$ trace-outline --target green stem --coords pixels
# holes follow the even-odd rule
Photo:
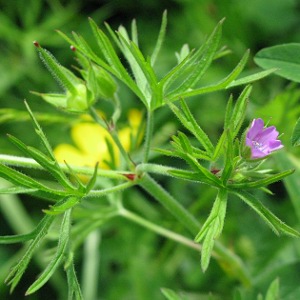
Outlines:
[[[149,159],[150,147],[153,134],[153,126],[154,128],[153,119],[153,112],[149,109],[147,112],[147,122],[145,138],[144,149],[144,157],[143,162],[146,163],[147,163],[148,159]]]
[[[165,190],[153,179],[146,173],[142,178],[138,184],[147,192],[151,195],[165,207],[169,211],[177,218],[177,220],[181,222],[184,226],[186,228],[195,236],[199,230],[200,225],[196,219],[178,202]]]
[[[181,235],[150,222],[143,218],[123,208],[120,211],[120,215],[156,233],[167,238],[171,239],[184,245],[195,250],[200,251],[202,246],[189,239]]]
[[[10,155],[0,154],[0,163],[18,167],[23,167],[44,170],[44,168],[34,160],[29,158],[14,156]],[[127,178],[122,174],[131,174],[131,172],[123,171],[106,170],[98,169],[97,172],[97,176],[109,178],[114,179],[120,179],[124,180]],[[90,167],[82,167],[74,166],[70,165],[71,169],[75,172],[79,174],[86,175],[90,175],[92,176],[94,172],[94,168]],[[64,164],[59,164],[59,166],[64,172],[69,173],[70,171],[68,167]]]
[[[139,175],[140,174],[144,172],[149,173],[153,173],[160,174],[166,176],[173,176],[168,172],[171,170],[179,170],[177,169],[172,167],[155,164],[146,163],[142,163],[138,165],[137,164],[136,171]]]
[[[132,186],[137,183],[133,182],[135,181],[129,181],[112,187],[100,190],[91,190],[87,196],[84,198],[97,197],[101,197],[106,195],[110,193],[117,192],[119,192]]]
[[[174,215],[177,220],[182,223],[184,227],[188,229],[194,236],[196,236],[201,226],[199,222],[178,202],[153,179],[149,175],[145,174],[139,183],[142,188],[151,195],[167,209],[170,213]],[[248,272],[243,263],[241,259],[236,255],[223,246],[220,242],[216,241],[215,244],[213,253],[214,255],[224,268],[227,272],[228,271],[241,281],[245,286],[251,285],[251,280],[249,276]]]
[[[86,238],[83,249],[84,259],[82,274],[82,290],[83,298],[88,300],[89,299],[97,299],[98,278],[99,276],[99,265],[100,261],[99,252],[99,247],[101,240],[101,234],[100,230],[95,230],[89,234]]]

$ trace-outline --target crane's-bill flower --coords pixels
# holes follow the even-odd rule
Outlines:
[[[283,148],[281,141],[277,139],[279,134],[275,127],[273,126],[268,127],[264,127],[264,121],[259,118],[253,120],[251,125],[247,132],[246,137],[246,145],[251,148],[251,158],[254,159],[262,158],[268,155],[272,152],[279,149]]]

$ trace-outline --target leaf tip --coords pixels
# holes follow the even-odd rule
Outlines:
[[[36,41],[33,41],[33,45],[37,48],[41,48],[40,44]]]

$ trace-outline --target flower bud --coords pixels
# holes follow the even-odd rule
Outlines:
[[[88,78],[87,82],[88,81],[90,85],[89,88],[94,92],[95,96],[100,98],[107,99],[112,99],[117,90],[117,85],[109,73],[102,68],[94,64],[92,64],[90,68],[88,70],[88,75],[87,73]]]

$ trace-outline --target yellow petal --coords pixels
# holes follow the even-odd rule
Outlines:
[[[78,147],[83,153],[93,156],[97,156],[106,152],[107,152],[107,146],[105,140],[105,138],[111,139],[109,135],[105,129],[96,124],[90,123],[79,123],[72,127],[71,131],[71,135],[73,140]]]
[[[142,121],[142,119],[143,115],[141,111],[137,109],[130,109],[128,113],[128,119],[129,123],[132,128],[136,129],[141,125]]]

